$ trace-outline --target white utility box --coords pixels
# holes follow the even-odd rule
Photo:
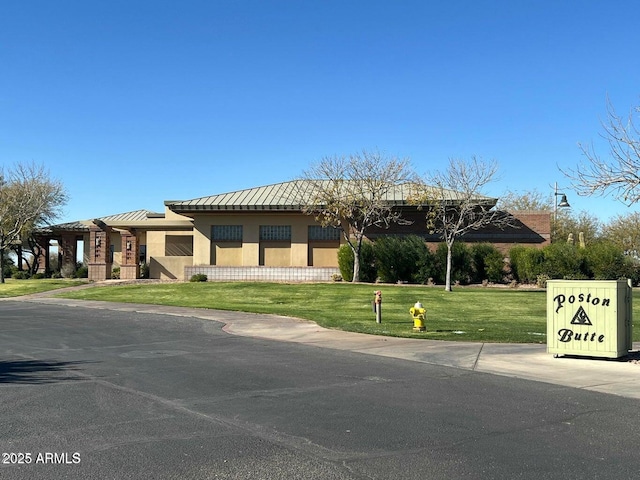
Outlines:
[[[630,282],[625,280],[599,281],[549,280],[547,284],[547,351],[556,355],[562,354],[595,357],[617,358],[627,355],[632,348],[632,290]]]

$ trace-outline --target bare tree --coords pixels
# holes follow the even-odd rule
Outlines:
[[[43,166],[19,164],[5,172],[0,169],[0,259],[4,258],[4,252],[13,245],[20,243],[29,236],[34,229],[44,225],[56,218],[59,214],[61,207],[67,202],[67,194],[62,182],[50,178],[49,174]],[[5,279],[0,264],[0,283],[4,283]]]
[[[455,241],[467,232],[491,225],[502,228],[515,224],[511,215],[495,208],[497,200],[480,194],[486,185],[493,181],[499,167],[495,161],[485,161],[473,156],[470,161],[458,159],[450,159],[446,170],[433,173],[429,175],[420,192],[414,197],[416,202],[427,207],[427,224],[432,232],[440,234],[447,247],[447,260],[445,290],[451,292],[452,251]]]
[[[633,108],[626,118],[617,115],[611,103],[607,100],[607,120],[602,123],[603,131],[601,135],[607,142],[609,146],[609,157],[603,158],[597,154],[593,146],[578,145],[586,158],[586,162],[581,164],[574,170],[569,170],[563,173],[572,180],[574,188],[579,195],[604,195],[610,193],[618,200],[627,205],[635,204],[640,199],[640,130],[635,124],[634,115],[640,115],[640,106]]]
[[[325,157],[303,173],[300,193],[300,202],[305,213],[315,216],[316,220],[324,227],[333,227],[341,230],[344,238],[354,254],[353,282],[358,282],[360,278],[360,251],[367,231],[372,227],[388,228],[393,223],[402,222],[400,213],[396,206],[400,199],[397,189],[402,184],[411,180],[413,176],[409,160],[387,156],[377,151],[364,151],[360,153],[344,156]]]
[[[499,198],[498,206],[501,210],[512,211],[553,211],[553,203],[549,196],[542,193],[535,189],[533,190],[520,192],[508,191]]]

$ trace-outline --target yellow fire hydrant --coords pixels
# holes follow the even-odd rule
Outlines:
[[[420,302],[416,302],[414,306],[409,311],[412,316],[414,323],[413,331],[418,332],[427,331],[424,323],[426,310]]]

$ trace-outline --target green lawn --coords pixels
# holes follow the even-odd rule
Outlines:
[[[531,291],[491,288],[459,288],[447,293],[440,287],[407,286],[336,283],[325,284],[229,283],[177,283],[170,284],[130,285],[95,288],[61,294],[67,298],[139,303],[147,303],[275,314],[310,319],[325,327],[373,334],[420,338],[491,342],[546,343],[546,293],[542,291]],[[426,333],[414,333],[409,309],[417,301],[421,301],[427,310]],[[377,325],[371,305],[376,288],[383,292],[382,323]]]
[[[37,293],[83,284],[88,282],[84,280],[54,279],[22,280],[17,280],[10,278],[6,279],[4,284],[0,284],[0,298],[4,298],[13,297]]]
[[[142,303],[205,308],[284,315],[312,320],[325,327],[372,334],[432,339],[485,342],[546,343],[546,291],[501,288],[465,287],[454,288],[454,292],[445,292],[442,286],[433,287],[336,283],[308,284],[254,283],[186,283],[114,285],[60,293],[56,296],[68,298],[133,303]],[[71,285],[69,280],[23,280],[0,285],[0,297],[23,294]],[[413,322],[408,310],[419,300],[427,310],[426,332],[412,332]],[[382,290],[382,324],[376,324],[371,304],[377,289]],[[640,316],[640,291],[634,291],[634,318]],[[636,329],[633,340],[640,341],[640,332]],[[16,293],[19,289],[29,290]]]

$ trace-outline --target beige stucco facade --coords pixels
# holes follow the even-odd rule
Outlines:
[[[333,255],[327,254],[326,250],[316,246],[317,253],[310,256],[309,239],[309,227],[318,225],[313,217],[299,213],[265,214],[205,214],[194,217],[193,244],[193,265],[248,266],[314,266],[314,260],[318,262],[315,266],[337,266],[336,248],[340,245],[340,240],[332,242]],[[242,226],[242,241],[217,241],[212,238],[212,226]],[[290,240],[260,240],[260,226],[283,226],[291,228]]]
[[[285,195],[291,188],[291,182],[181,202],[165,202],[165,212],[157,213],[141,210],[56,227],[46,240],[56,237],[65,240],[65,252],[75,252],[71,238],[84,240],[83,259],[89,270],[89,279],[98,280],[110,278],[112,269],[120,267],[122,278],[139,278],[141,264],[148,264],[150,278],[185,280],[195,273],[204,273],[217,279],[328,280],[338,272],[338,249],[345,240],[337,229],[321,227],[312,215],[306,215]],[[548,212],[528,212],[517,215],[521,225],[507,232],[487,229],[473,233],[466,241],[487,241],[505,248],[519,242],[542,246],[550,242],[550,216]],[[403,217],[411,219],[406,225],[370,231],[368,235],[373,240],[383,235],[421,235],[428,244],[439,241],[437,236],[429,235],[424,222],[424,213],[409,205],[403,207]]]

